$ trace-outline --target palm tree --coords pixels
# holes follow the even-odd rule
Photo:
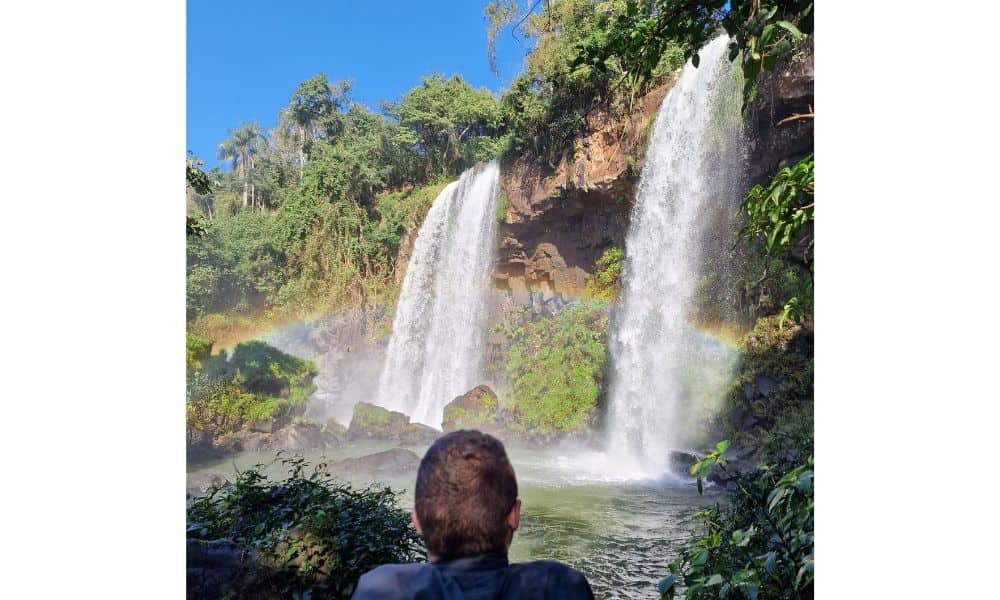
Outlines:
[[[267,140],[263,131],[259,124],[253,123],[241,123],[240,128],[226,130],[230,137],[219,144],[218,153],[218,158],[232,162],[233,167],[239,174],[243,180],[242,207],[248,206],[249,178],[249,172],[254,166],[254,157],[266,147]]]

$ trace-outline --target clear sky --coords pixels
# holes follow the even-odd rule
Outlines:
[[[460,74],[473,86],[499,91],[519,72],[529,44],[503,31],[498,42],[498,60],[503,82],[490,72],[486,48],[486,21],[482,11],[488,0],[368,1],[189,0],[187,4],[187,148],[204,160],[208,169],[220,163],[216,158],[216,147],[226,136],[226,129],[238,126],[241,121],[258,121],[264,128],[274,127],[279,110],[286,105],[298,83],[323,71],[331,81],[346,79],[353,80],[353,98],[377,111],[380,100],[396,100],[419,82],[419,77],[437,70],[445,75]]]

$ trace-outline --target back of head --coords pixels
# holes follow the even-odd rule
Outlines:
[[[501,442],[492,436],[476,431],[460,430],[440,437],[426,453],[419,466],[415,491],[415,510],[428,551],[442,560],[488,553],[506,553],[511,533],[506,520],[517,499],[517,485],[514,472]]]

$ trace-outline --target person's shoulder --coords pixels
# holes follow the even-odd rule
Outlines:
[[[365,600],[369,599],[374,600],[385,598],[405,598],[413,590],[432,585],[437,575],[436,570],[430,565],[422,563],[410,563],[406,564],[390,564],[382,565],[362,575],[351,599]]]
[[[554,560],[538,560],[525,563],[518,563],[514,566],[533,571],[543,571],[561,575],[566,577],[586,579],[579,571],[568,565]]]
[[[586,577],[579,571],[563,563],[552,560],[539,560],[526,563],[520,563],[512,566],[520,572],[520,576],[525,579],[532,579],[537,581],[542,579],[561,590],[559,597],[586,598],[592,598],[592,592]]]

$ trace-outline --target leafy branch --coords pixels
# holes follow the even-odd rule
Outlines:
[[[658,589],[663,599],[674,599],[682,583],[685,587],[684,597],[689,600],[705,600],[709,598],[786,599],[811,598],[814,578],[813,531],[813,460],[811,456],[803,464],[785,469],[761,467],[757,473],[733,478],[738,489],[727,508],[708,509],[697,514],[706,526],[706,533],[670,564],[670,574],[660,581]],[[691,473],[697,477],[701,493],[703,480],[715,466],[726,470],[725,452],[730,444],[727,440],[717,443],[715,450],[692,466]]]

